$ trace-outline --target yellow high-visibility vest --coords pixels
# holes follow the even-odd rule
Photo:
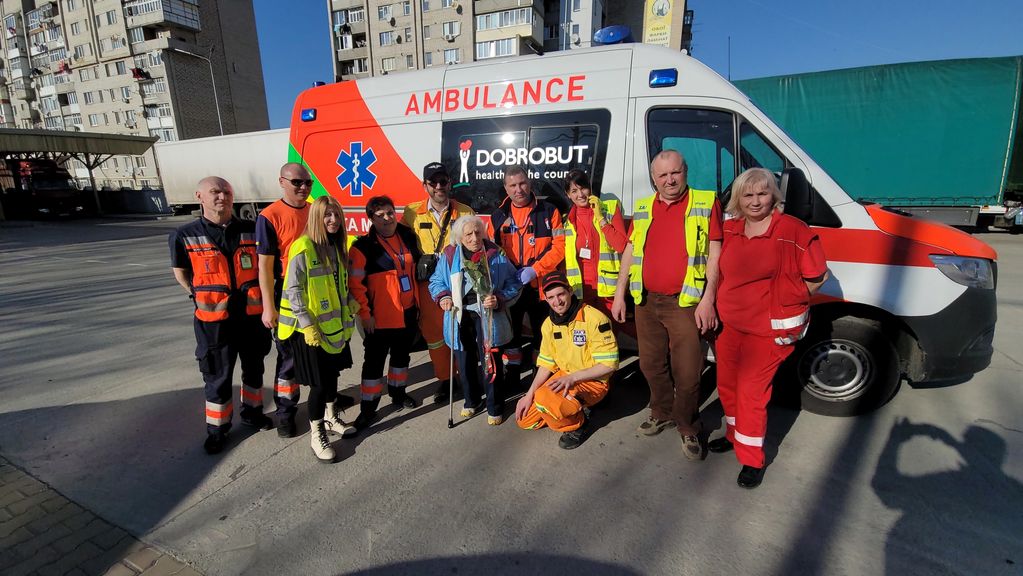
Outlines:
[[[338,273],[336,284],[334,274],[327,262],[321,262],[313,243],[307,236],[303,236],[292,243],[289,252],[289,267],[285,274],[285,287],[292,275],[294,268],[300,260],[305,262],[307,267],[307,277],[303,297],[303,304],[308,314],[315,318],[317,326],[322,334],[321,347],[329,353],[336,354],[342,352],[354,329],[354,315],[349,304],[347,272],[339,254],[337,255]],[[286,292],[282,294],[278,326],[278,337],[282,340],[289,338],[296,330],[300,330],[299,321],[294,313]]]
[[[621,256],[609,245],[599,224],[602,215],[594,210],[593,219],[593,224],[599,235],[599,245],[597,285],[597,293],[599,297],[613,297],[621,267]],[[567,219],[564,225],[566,240],[566,276],[576,296],[582,299],[583,291],[583,283],[580,265],[578,261],[576,245],[576,232],[574,226]],[[609,223],[618,205],[618,200],[601,200],[601,209]]]
[[[680,307],[694,306],[701,300],[706,281],[706,270],[709,251],[709,240],[710,220],[716,196],[714,191],[695,190],[690,188],[688,194],[688,202],[685,215],[685,238],[688,257],[686,272],[679,298]],[[653,203],[658,196],[654,195],[637,201],[633,214],[633,230],[630,240],[633,246],[633,260],[629,271],[630,291],[636,304],[641,304],[643,297],[643,260],[646,237],[652,220]]]

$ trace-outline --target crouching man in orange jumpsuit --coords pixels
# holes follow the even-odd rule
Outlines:
[[[563,433],[559,440],[559,446],[564,449],[577,448],[589,434],[587,408],[601,401],[608,394],[610,377],[618,367],[618,349],[609,318],[592,306],[582,303],[573,293],[564,272],[554,271],[542,278],[544,297],[550,308],[549,316],[543,323],[541,329],[542,337],[535,376],[529,389],[517,403],[516,418],[519,428],[536,429],[546,426]]]

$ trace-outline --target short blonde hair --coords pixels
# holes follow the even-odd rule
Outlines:
[[[730,198],[724,210],[734,218],[742,218],[746,215],[741,213],[739,199],[746,190],[755,188],[761,185],[766,185],[771,192],[774,202],[772,207],[776,209],[784,202],[774,174],[765,168],[751,168],[740,174],[732,183]]]

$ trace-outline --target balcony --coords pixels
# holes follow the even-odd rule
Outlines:
[[[476,0],[473,4],[474,14],[477,15],[501,11],[521,8],[534,7],[539,13],[542,21],[544,11],[542,2],[535,2],[532,0]]]
[[[35,96],[35,92],[33,88],[26,86],[20,87],[14,87],[12,90],[13,95],[16,99],[27,100],[34,100]]]
[[[197,2],[185,0],[128,0],[123,7],[126,26],[130,28],[145,26],[174,26],[194,31],[201,31],[201,21]]]

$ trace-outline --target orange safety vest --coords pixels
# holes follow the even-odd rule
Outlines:
[[[194,236],[186,235],[184,241],[192,269],[192,285],[196,309],[195,314],[197,319],[207,322],[222,321],[228,319],[228,305],[232,293],[244,293],[246,300],[246,315],[262,315],[262,302],[259,284],[255,235],[251,233],[241,233],[238,247],[229,259],[207,235]]]

